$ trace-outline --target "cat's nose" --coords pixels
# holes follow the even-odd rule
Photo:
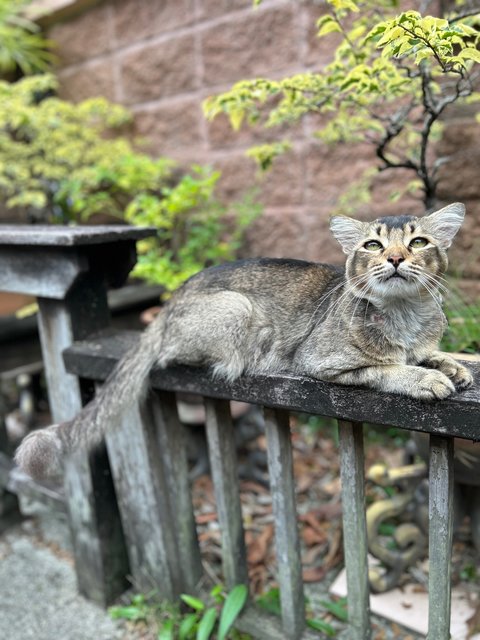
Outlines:
[[[388,261],[396,267],[398,267],[400,263],[404,261],[405,258],[403,256],[399,255],[395,254],[397,255],[392,255],[387,258]]]

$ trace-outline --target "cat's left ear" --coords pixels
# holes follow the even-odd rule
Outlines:
[[[454,203],[422,218],[421,219],[421,224],[438,242],[440,247],[444,249],[449,248],[464,219],[465,213],[465,206],[461,203]]]
[[[351,253],[363,237],[365,232],[364,223],[344,215],[337,215],[330,218],[330,228],[334,236],[342,247],[343,251],[347,254]]]

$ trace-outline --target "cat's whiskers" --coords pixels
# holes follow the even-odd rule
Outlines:
[[[347,280],[345,278],[338,284],[329,291],[329,293],[324,296],[322,296],[319,302],[315,307],[308,321],[309,324],[313,319],[316,316],[317,312],[324,303],[328,299],[340,288],[346,284]],[[326,311],[317,322],[321,322],[321,321],[324,316],[327,311],[328,313],[328,307]]]
[[[432,285],[440,291],[447,293],[448,291],[447,287],[441,282],[440,282],[439,278],[444,279],[440,276],[429,273],[422,268],[417,265],[412,265],[409,270],[414,276],[419,276],[427,279],[431,285]]]
[[[443,310],[437,298],[438,293],[436,292],[428,282],[428,281],[422,274],[417,276],[419,282],[425,289],[428,292],[435,304],[438,308],[443,317]]]
[[[346,289],[332,305],[327,308],[317,322],[319,323],[326,321],[336,313],[341,310],[343,303],[347,301],[349,295],[353,295],[353,290],[347,285],[354,284],[355,285],[365,279],[366,274],[362,274],[351,278],[347,278],[339,285],[334,289],[337,290],[341,285],[346,286]],[[317,307],[315,313],[322,304],[323,304],[326,298],[331,295],[334,291],[331,291],[327,296],[323,298],[321,302]]]
[[[356,312],[357,309],[359,305],[362,300],[365,300],[365,295],[371,287],[371,282],[367,281],[367,282],[362,289],[360,293],[362,294],[358,297],[358,298],[354,308],[352,312],[348,328],[348,335],[350,335],[352,325]],[[367,298],[367,307],[369,303],[368,299]]]

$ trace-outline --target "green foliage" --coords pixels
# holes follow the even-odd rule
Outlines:
[[[430,150],[431,141],[440,133],[439,118],[450,105],[478,98],[479,94],[474,91],[475,66],[480,60],[478,49],[479,33],[477,28],[478,16],[469,11],[453,14],[445,18],[423,15],[410,9],[397,15],[398,7],[396,0],[357,0],[327,0],[329,11],[318,20],[318,37],[336,37],[332,62],[320,73],[304,73],[277,80],[260,78],[238,82],[228,92],[207,98],[204,104],[205,114],[211,119],[222,113],[227,113],[233,128],[238,129],[243,123],[258,124],[268,127],[293,123],[310,113],[322,113],[327,124],[316,134],[327,143],[367,141],[374,145],[380,170],[401,168],[413,171],[415,180],[410,188],[423,191],[423,199],[428,207],[435,201],[439,167],[446,159],[435,160]],[[251,154],[266,168],[272,163],[267,153],[267,162],[262,162],[262,153]]]
[[[123,606],[114,606],[109,609],[110,616],[114,619],[123,619],[133,621],[144,621],[149,619],[157,606],[152,605],[148,597],[142,594],[133,595],[131,602],[127,605]]]
[[[135,595],[128,606],[113,607],[109,610],[112,618],[136,621],[146,621],[158,627],[158,640],[208,640],[214,637],[218,640],[249,640],[250,636],[237,631],[232,628],[245,605],[248,597],[248,588],[244,585],[237,585],[226,595],[221,586],[215,586],[209,594],[209,598],[205,601],[198,597],[186,594],[181,595],[181,600],[191,611],[186,613],[179,604],[173,605],[156,602],[154,598],[149,598],[143,595]]]
[[[271,614],[281,616],[281,610],[280,590],[277,588],[272,588],[267,592],[258,597],[257,604],[260,608]],[[319,631],[324,635],[328,637],[334,637],[339,633],[337,629],[324,619],[313,616],[308,605],[306,623],[309,628]],[[346,607],[346,599],[340,599],[335,601],[322,600],[319,603],[324,610],[342,622],[346,622],[348,618]]]
[[[7,207],[27,207],[36,212],[36,216],[50,222],[60,221],[65,222],[80,219],[80,208],[84,203],[78,195],[80,183],[89,186],[90,173],[118,162],[132,151],[125,139],[107,139],[102,136],[110,129],[119,127],[127,122],[131,116],[122,107],[113,105],[103,98],[90,99],[76,105],[52,96],[57,87],[57,80],[50,73],[26,78],[14,83],[0,82],[0,192]],[[95,211],[94,197],[99,195],[93,189],[87,204],[86,217]],[[113,203],[109,202],[109,208],[113,209]]]
[[[259,214],[261,209],[250,196],[232,205],[228,211],[215,196],[214,190],[220,174],[203,167],[195,166],[191,175],[183,176],[175,186],[162,188],[160,195],[143,194],[134,200],[126,209],[126,219],[136,225],[154,225],[157,229],[157,237],[139,242],[139,259],[132,274],[149,282],[162,284],[169,291],[173,291],[186,279],[206,267],[232,260],[241,246],[245,230]]]
[[[54,59],[51,50],[52,43],[43,38],[37,25],[25,17],[25,9],[31,0],[0,0],[0,73],[13,72],[19,69],[24,75],[47,70]]]
[[[448,327],[443,337],[441,344],[441,349],[448,352],[480,353],[480,303],[472,304],[467,304],[460,299],[457,295],[454,301],[447,299],[445,305],[444,310],[448,323]]]
[[[246,154],[255,160],[261,171],[265,171],[270,168],[275,158],[291,148],[291,144],[287,141],[282,141],[269,144],[258,145],[247,150]]]
[[[250,196],[226,209],[214,193],[220,174],[204,167],[194,166],[189,174],[180,176],[171,160],[164,158],[155,159],[134,150],[128,139],[117,134],[132,118],[127,110],[102,98],[89,99],[75,105],[51,95],[58,84],[52,75],[38,75],[14,83],[0,82],[0,193],[7,207],[23,207],[32,219],[47,222],[82,222],[99,213],[126,220],[135,225],[148,225],[158,228],[157,236],[142,243],[135,275],[148,281],[164,285],[167,291],[173,290],[188,277],[208,266],[233,259],[242,241],[244,230],[261,211]]]

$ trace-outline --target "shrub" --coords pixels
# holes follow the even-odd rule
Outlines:
[[[215,195],[215,188],[220,174],[206,167],[194,166],[187,175],[180,175],[173,161],[165,158],[154,159],[135,150],[128,139],[117,134],[128,123],[131,116],[127,110],[102,98],[88,99],[76,105],[54,96],[57,80],[49,74],[25,78],[15,83],[0,82],[0,189],[7,207],[23,207],[31,220],[52,223],[86,222],[94,214],[105,214],[138,225],[156,226],[157,237],[141,243],[139,261],[134,274],[148,281],[163,284],[168,291],[173,290],[185,279],[205,267],[233,258],[241,243],[244,231],[260,210],[251,197],[226,209]]]

